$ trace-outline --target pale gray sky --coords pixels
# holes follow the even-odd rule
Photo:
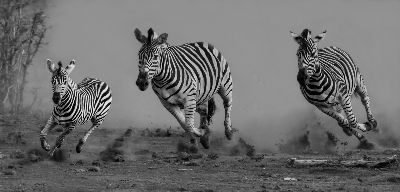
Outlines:
[[[306,0],[276,0],[272,1],[252,0],[245,1],[239,0],[205,0],[199,1],[177,0],[137,0],[58,0],[52,2],[47,14],[52,27],[47,34],[48,46],[42,50],[36,58],[29,77],[31,86],[41,84],[41,93],[47,103],[43,108],[51,110],[50,76],[45,65],[45,59],[62,60],[65,64],[74,57],[77,61],[77,66],[71,77],[77,82],[88,76],[100,78],[109,84],[113,92],[113,105],[106,121],[108,127],[118,127],[130,124],[137,126],[178,126],[176,120],[164,109],[151,89],[144,92],[139,91],[134,82],[137,76],[138,51],[141,45],[134,37],[133,31],[136,27],[146,32],[150,26],[158,33],[169,33],[168,40],[170,44],[176,45],[188,42],[206,41],[215,45],[223,54],[230,64],[233,75],[234,87],[234,97],[232,117],[233,125],[255,140],[269,145],[273,143],[291,127],[299,126],[295,120],[313,113],[314,107],[307,103],[301,94],[296,80],[297,68],[295,53],[298,47],[289,34],[290,29],[299,34],[306,26],[315,34],[328,30],[326,38],[320,43],[320,47],[333,45],[340,47],[349,52],[364,75],[372,101],[374,112],[396,117],[400,114],[399,93],[400,73],[400,26],[398,22],[400,15],[400,1],[378,1],[354,0],[350,1]],[[214,130],[223,130],[223,108],[220,104],[213,126]],[[354,102],[358,117],[364,121],[365,114],[359,102]],[[333,122],[322,116],[323,121]]]

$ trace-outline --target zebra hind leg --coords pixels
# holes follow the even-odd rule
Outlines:
[[[231,140],[233,136],[233,133],[237,130],[233,130],[232,127],[231,118],[232,100],[232,91],[227,92],[225,88],[221,87],[218,93],[221,97],[223,101],[223,103],[225,110],[225,121],[224,119],[225,132],[226,138],[229,140]]]
[[[360,75],[358,79],[358,84],[356,88],[355,92],[360,96],[362,104],[364,105],[367,115],[368,122],[365,122],[364,124],[367,128],[367,130],[371,130],[377,132],[379,132],[379,130],[377,127],[377,122],[374,117],[370,106],[370,99],[368,95],[366,86],[363,80],[363,78],[361,74]]]
[[[360,130],[363,132],[369,131],[369,129],[366,125],[362,123],[358,123],[357,119],[353,111],[352,105],[351,102],[351,97],[348,95],[344,95],[340,100],[342,109],[343,109],[347,117],[349,124],[351,128]]]
[[[95,129],[102,123],[102,120],[98,121],[97,121],[94,119],[92,119],[92,125],[91,127],[79,141],[76,147],[76,152],[79,153],[81,152],[84,144],[87,140],[90,135],[93,131]]]
[[[197,111],[200,115],[200,125],[199,129],[200,129],[204,130],[204,134],[200,137],[200,142],[205,149],[209,149],[210,145],[209,137],[210,135],[210,131],[209,126],[210,122],[209,107],[210,102],[207,104],[205,104],[197,107]]]
[[[320,110],[324,113],[335,119],[343,130],[343,131],[346,135],[350,136],[354,135],[359,141],[359,145],[358,148],[361,149],[367,149],[369,150],[374,148],[374,144],[369,142],[365,137],[365,136],[361,134],[357,131],[356,130],[351,128],[348,121],[342,114],[342,108],[337,106],[336,111],[333,107],[331,108],[319,107]]]

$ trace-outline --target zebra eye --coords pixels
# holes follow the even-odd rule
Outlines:
[[[154,57],[154,60],[157,60],[159,55],[154,55],[153,59]]]

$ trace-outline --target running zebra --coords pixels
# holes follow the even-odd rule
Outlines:
[[[299,69],[297,79],[300,85],[301,92],[308,102],[316,106],[319,110],[335,119],[343,130],[348,136],[354,135],[363,143],[367,143],[366,138],[355,130],[357,129],[365,132],[371,130],[377,131],[377,123],[372,113],[370,106],[370,99],[367,93],[367,89],[359,69],[354,63],[349,54],[341,49],[336,47],[328,47],[320,49],[317,48],[317,43],[325,37],[326,31],[312,38],[310,30],[304,29],[300,35],[290,32],[295,41],[300,45],[297,52],[298,66]],[[366,110],[368,122],[362,123],[358,123],[352,109],[351,98],[354,95],[359,96]],[[341,113],[345,111],[345,116]]]
[[[76,152],[80,153],[83,145],[93,130],[101,124],[106,116],[112,101],[111,91],[109,87],[106,83],[94,78],[85,78],[81,83],[77,84],[69,77],[69,75],[75,67],[75,62],[73,59],[69,65],[64,68],[61,62],[58,63],[58,68],[56,68],[54,63],[48,59],[47,64],[48,69],[52,74],[51,81],[53,94],[52,99],[54,103],[52,114],[40,134],[41,145],[52,157],[55,150],[60,147],[66,135],[67,135],[78,125],[82,125],[91,119],[92,126],[80,140],[76,147]],[[47,132],[55,127],[57,125],[62,125],[64,129],[63,133],[56,140],[55,144],[51,149],[49,144],[46,141]]]
[[[200,137],[200,142],[205,149],[209,148],[209,137],[210,131],[208,127],[215,110],[214,94],[218,93],[223,101],[225,112],[225,119],[224,124],[226,137],[230,140],[233,134],[231,123],[232,91],[233,86],[231,72],[227,62],[220,52],[212,45],[204,42],[190,43],[177,46],[169,45],[167,41],[168,34],[164,33],[159,36],[150,28],[146,38],[139,29],[135,29],[134,33],[138,41],[143,44],[138,54],[139,60],[139,73],[136,84],[141,91],[145,91],[151,81],[152,87],[155,93],[158,97],[163,105],[176,119],[189,136],[191,143],[195,143],[195,136]],[[200,128],[194,128],[194,115],[197,110],[200,116]]]

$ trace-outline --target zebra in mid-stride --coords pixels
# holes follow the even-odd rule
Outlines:
[[[356,131],[356,129],[360,130],[364,132],[371,130],[377,131],[377,122],[374,117],[370,107],[370,99],[367,93],[367,89],[360,71],[348,53],[339,48],[331,46],[320,49],[317,48],[317,43],[325,37],[326,31],[312,38],[310,30],[304,29],[300,35],[290,32],[295,41],[300,45],[297,52],[298,66],[298,70],[297,80],[300,85],[301,92],[308,102],[316,106],[319,110],[335,119],[343,130],[348,136],[354,135],[363,143],[367,143],[366,139],[363,135]],[[351,103],[351,99],[353,95],[359,96],[366,110],[368,122],[362,123],[358,123],[353,111]],[[370,143],[368,143],[370,148],[374,146]],[[345,116],[342,114],[344,110]]]
[[[52,113],[45,126],[40,133],[41,146],[52,156],[55,150],[60,147],[66,135],[68,135],[77,125],[81,125],[85,123],[89,120],[92,122],[92,125],[86,133],[79,141],[76,147],[76,152],[80,153],[83,145],[93,130],[101,124],[106,116],[112,102],[112,97],[110,88],[106,83],[97,79],[88,77],[78,84],[75,83],[69,76],[75,66],[75,60],[72,60],[69,65],[64,68],[61,62],[58,63],[58,68],[56,68],[54,63],[48,59],[47,64],[48,69],[52,74],[51,81],[53,94],[52,99],[54,105]],[[57,139],[54,146],[51,149],[50,146],[46,141],[47,132],[55,127],[57,125],[63,126],[64,130]]]
[[[143,35],[138,28],[134,31],[136,38],[142,45],[138,53],[139,61],[139,72],[136,84],[141,91],[145,91],[150,82],[155,93],[163,105],[177,120],[181,126],[188,134],[192,143],[195,143],[195,136],[200,137],[200,142],[205,149],[209,148],[209,139],[210,131],[208,126],[215,111],[215,104],[213,96],[218,93],[222,99],[225,110],[225,119],[224,124],[226,137],[230,140],[233,134],[231,122],[232,92],[233,86],[231,72],[227,62],[220,52],[213,45],[203,42],[189,43],[177,46],[169,45],[167,41],[168,34],[164,33],[159,36],[150,27],[147,37]],[[194,117],[196,110],[200,116],[200,128],[194,127]]]

